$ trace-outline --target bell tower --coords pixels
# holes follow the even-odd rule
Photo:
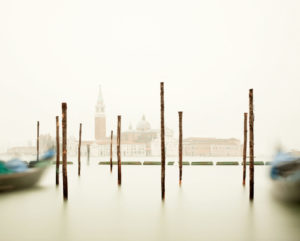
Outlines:
[[[102,93],[101,87],[99,84],[99,88],[97,102],[95,108],[95,140],[102,140],[106,138],[106,125],[105,108]]]

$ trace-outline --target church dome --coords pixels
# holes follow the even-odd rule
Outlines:
[[[136,129],[139,131],[146,131],[151,129],[151,125],[150,124],[146,119],[144,115],[143,115],[142,119],[138,122]]]

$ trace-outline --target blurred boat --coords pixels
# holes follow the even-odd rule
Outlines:
[[[271,170],[271,178],[273,181],[273,194],[278,198],[282,200],[294,202],[300,202],[300,156],[295,156],[289,153],[278,152],[274,159],[272,163]]]
[[[52,150],[49,150],[43,155],[39,161],[30,161],[28,165],[26,162],[19,161],[21,160],[16,161],[16,159],[12,160],[11,163],[12,168],[10,171],[8,163],[6,168],[7,172],[3,174],[0,174],[0,192],[7,191],[18,189],[22,189],[34,186],[39,180],[43,174],[46,169],[51,165],[51,162],[56,153]],[[24,164],[26,168],[20,164],[21,168],[14,164],[19,162]]]

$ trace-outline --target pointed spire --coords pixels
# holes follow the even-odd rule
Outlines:
[[[99,85],[98,96],[97,102],[99,103],[99,102],[103,103],[103,99],[101,85]]]
[[[102,93],[101,85],[99,85],[98,94],[97,102],[95,107],[96,115],[100,115],[98,114],[102,115],[105,111],[105,107]]]

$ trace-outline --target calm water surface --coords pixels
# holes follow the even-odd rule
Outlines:
[[[42,240],[120,240],[124,241],[171,240],[274,240],[286,241],[293,240],[300,240],[300,206],[282,203],[273,199],[270,193],[271,184],[268,177],[268,166],[255,166],[255,201],[251,204],[248,199],[248,182],[244,189],[241,184],[242,172],[242,166],[183,166],[183,182],[180,188],[178,184],[178,166],[167,166],[166,173],[166,201],[162,203],[160,197],[160,166],[122,166],[122,187],[117,187],[117,169],[114,165],[113,174],[109,173],[109,166],[100,166],[96,164],[99,159],[93,159],[88,167],[83,159],[81,178],[77,176],[77,165],[68,165],[69,197],[68,202],[63,202],[62,191],[62,186],[56,187],[54,165],[49,169],[37,187],[29,190],[0,194],[1,231],[0,236],[0,241],[21,240],[27,241]]]

